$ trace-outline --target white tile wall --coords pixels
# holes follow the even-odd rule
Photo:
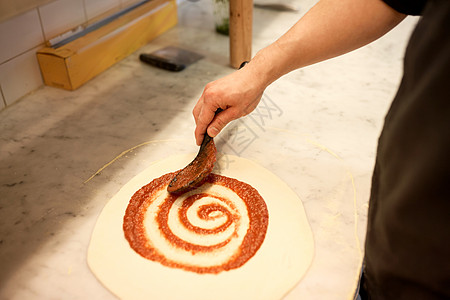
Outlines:
[[[48,40],[82,24],[87,21],[83,0],[58,0],[38,8],[40,15],[45,38],[47,40]]]
[[[6,105],[10,105],[21,97],[43,85],[43,81],[41,75],[36,56],[36,51],[41,47],[37,47],[26,52],[0,65],[0,84]]]
[[[41,44],[43,44],[44,40],[38,14],[37,10],[34,9],[25,13],[1,23],[0,24],[0,63],[2,63]]]
[[[126,7],[142,0],[56,0],[0,23],[0,110],[16,101],[21,97],[43,85],[43,82],[36,57],[36,51],[42,47],[44,42],[84,23],[88,20],[117,7]]]
[[[85,7],[87,16],[88,21],[89,20],[107,11],[120,6],[120,0],[84,0]]]

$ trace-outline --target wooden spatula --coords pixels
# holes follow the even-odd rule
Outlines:
[[[205,133],[200,149],[194,160],[183,169],[179,171],[168,185],[167,189],[168,193],[181,194],[201,186],[207,177],[212,171],[216,158],[216,148],[212,137]],[[244,61],[240,66],[239,69],[243,68],[248,62]],[[222,111],[219,107],[214,114],[216,115]]]
[[[216,149],[212,136],[211,138],[206,132],[198,153],[194,160],[183,169],[179,171],[168,185],[167,189],[168,193],[181,194],[200,186],[211,172],[214,166],[216,159]],[[219,108],[215,113],[216,115],[223,110]]]

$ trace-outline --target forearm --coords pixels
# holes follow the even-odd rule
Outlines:
[[[346,53],[367,44],[381,36],[398,24],[405,16],[396,12],[380,0],[321,0],[285,34],[274,43],[258,52],[252,60],[243,68],[225,77],[208,84],[199,100],[194,108],[193,113],[197,125],[195,133],[197,143],[199,146],[206,130],[210,136],[214,137],[231,121],[250,113],[257,105],[265,88],[271,83],[290,71]],[[224,110],[215,116],[217,108]]]
[[[383,35],[403,20],[405,16],[395,11],[380,0],[321,0],[285,34],[272,44],[258,52],[248,66],[248,70],[260,76],[261,84],[265,87],[277,79],[290,71],[350,52],[375,40]]]

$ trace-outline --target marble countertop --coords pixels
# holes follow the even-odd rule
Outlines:
[[[124,184],[154,161],[176,154],[197,152],[193,137],[194,124],[191,111],[206,83],[234,71],[228,66],[228,38],[214,32],[211,2],[201,1],[181,3],[178,25],[74,92],[47,87],[40,89],[0,112],[0,299],[115,299],[98,281],[87,267],[86,256],[91,234],[98,216],[105,204]],[[348,299],[355,286],[363,249],[368,195],[377,139],[388,107],[400,80],[402,59],[406,42],[417,19],[409,18],[377,42],[344,56],[290,73],[271,85],[267,90],[259,107],[254,113],[232,124],[217,139],[219,151],[251,159],[265,167],[285,181],[302,199],[314,235],[316,252],[312,265],[303,279],[284,299]],[[269,44],[290,27],[315,1],[306,0],[298,3],[300,12],[277,12],[260,9],[254,9],[254,52]],[[182,72],[172,73],[143,64],[138,60],[139,53],[152,51],[172,44],[206,56]],[[99,175],[89,178],[105,166]]]

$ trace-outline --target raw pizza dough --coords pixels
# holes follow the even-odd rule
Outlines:
[[[182,168],[192,160],[193,155],[180,155],[169,157],[150,166],[131,180],[107,203],[99,217],[93,232],[88,252],[88,264],[94,274],[112,293],[122,299],[162,299],[166,300],[177,299],[193,300],[206,299],[280,299],[290,291],[302,278],[312,261],[314,250],[314,241],[301,200],[285,183],[269,171],[249,160],[235,156],[223,155],[216,164],[220,167],[215,173],[240,180],[256,188],[265,201],[269,212],[269,223],[265,239],[260,248],[252,258],[239,268],[214,274],[202,274],[164,266],[159,263],[143,258],[132,249],[125,238],[122,226],[125,211],[132,195],[143,186],[162,175]]]

